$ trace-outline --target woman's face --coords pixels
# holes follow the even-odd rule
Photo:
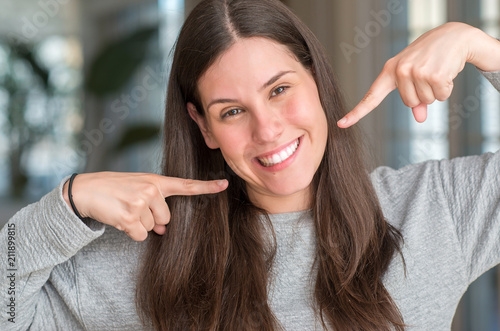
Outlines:
[[[252,38],[240,39],[218,58],[214,63],[198,81],[198,89],[205,116],[200,116],[192,104],[188,103],[188,109],[191,116],[199,125],[208,147],[220,149],[226,161],[233,171],[246,182],[249,197],[254,204],[272,213],[291,212],[310,208],[311,195],[310,184],[323,156],[327,138],[327,123],[312,73],[300,64],[287,47],[265,38]]]

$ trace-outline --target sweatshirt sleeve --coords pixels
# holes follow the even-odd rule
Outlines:
[[[62,189],[67,177],[59,186],[45,196],[41,200],[26,207],[15,214],[0,231],[0,253],[3,261],[0,274],[2,313],[0,324],[0,330],[27,330],[39,314],[47,313],[48,307],[38,307],[47,305],[46,291],[50,286],[48,279],[54,267],[67,261],[82,248],[103,234],[105,225],[92,220],[85,223],[80,220],[67,205],[62,196]],[[57,310],[51,313],[57,315]],[[56,315],[53,320],[58,320]]]
[[[457,230],[457,236],[460,242],[463,256],[468,270],[469,282],[473,281],[483,273],[500,263],[500,151],[493,153],[487,153],[480,156],[474,156],[457,158],[449,162],[440,162],[441,181],[448,203],[448,207]]]
[[[485,71],[482,70],[478,68],[479,72],[487,79],[488,79],[493,86],[500,92],[500,71],[489,72]],[[498,39],[499,42],[500,40],[500,38],[496,38]]]
[[[424,265],[435,273],[443,273],[453,271],[454,277],[462,277],[468,285],[483,273],[500,263],[500,151],[481,155],[455,158],[451,160],[429,161],[412,165],[396,170],[386,167],[377,168],[372,174],[372,179],[387,220],[403,232],[405,243],[412,247],[414,254],[426,254]]]
[[[491,72],[487,72],[480,70],[479,70],[482,75],[487,79],[488,79],[493,86],[500,92],[500,71]]]

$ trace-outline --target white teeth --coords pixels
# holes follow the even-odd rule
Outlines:
[[[289,155],[290,154],[287,154],[286,150],[284,150],[280,152],[279,155],[281,159],[281,160],[285,160]]]
[[[272,155],[266,157],[258,158],[258,159],[263,166],[268,167],[281,163],[290,157],[297,150],[299,143],[299,139],[296,140],[296,141],[285,148],[279,152]]]

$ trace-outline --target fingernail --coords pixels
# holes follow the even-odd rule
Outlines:
[[[216,182],[218,186],[224,186],[226,182],[226,180],[219,180]]]
[[[340,120],[338,122],[339,125],[342,125],[347,123],[347,118],[343,117],[345,118],[343,118]]]

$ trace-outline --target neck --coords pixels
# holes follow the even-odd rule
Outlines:
[[[284,196],[268,195],[256,194],[252,191],[248,191],[250,201],[256,206],[265,210],[270,214],[277,214],[294,212],[307,210],[311,208],[311,204],[312,202],[310,188],[288,195]]]

